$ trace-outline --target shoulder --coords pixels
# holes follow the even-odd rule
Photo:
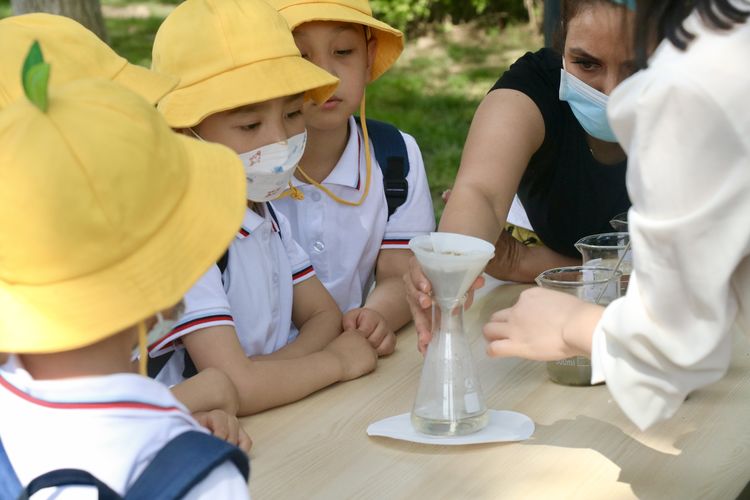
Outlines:
[[[507,71],[500,77],[492,89],[509,88],[520,90],[531,89],[538,87],[555,90],[559,89],[560,77],[560,70],[562,66],[562,60],[560,54],[550,48],[543,48],[536,52],[528,52],[511,65]]]

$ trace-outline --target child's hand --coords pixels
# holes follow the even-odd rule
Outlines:
[[[340,381],[345,381],[354,379],[366,374],[374,370],[377,363],[377,353],[364,336],[363,334],[356,331],[349,330],[343,332],[330,343],[324,350],[333,354],[339,362],[341,369]]]
[[[394,353],[396,342],[396,337],[393,331],[389,328],[385,319],[382,315],[373,309],[363,308],[356,308],[345,313],[343,317],[342,324],[344,330],[356,330],[362,333],[376,351],[379,356],[384,356]]]
[[[234,445],[242,449],[245,453],[249,452],[252,446],[252,440],[242,428],[237,418],[229,414],[222,410],[216,410],[193,413],[192,416],[199,424],[209,430],[213,435]]]

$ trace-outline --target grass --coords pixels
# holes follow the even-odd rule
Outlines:
[[[439,193],[452,186],[459,164],[464,141],[475,110],[482,98],[505,69],[517,58],[528,50],[534,50],[542,44],[541,36],[532,32],[526,25],[510,25],[500,30],[498,26],[458,25],[436,25],[430,34],[409,41],[403,54],[394,67],[367,88],[368,117],[388,121],[415,137],[421,149],[433,198],[437,219],[444,209]],[[134,3],[130,0],[102,0],[110,43],[114,50],[135,64],[149,66],[154,35],[163,19],[180,0],[165,0]],[[10,14],[9,0],[0,0],[0,18]]]

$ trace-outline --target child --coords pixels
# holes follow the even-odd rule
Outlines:
[[[50,75],[50,83],[54,86],[74,80],[89,78],[102,78],[114,81],[137,93],[154,104],[178,83],[176,78],[158,74],[145,68],[130,63],[118,55],[94,34],[72,19],[62,16],[40,13],[33,13],[0,19],[0,47],[4,48],[0,62],[0,109],[23,96],[19,71],[33,41],[39,41],[45,58],[54,68]]]
[[[351,116],[361,106],[362,125],[366,125],[364,106],[365,87],[388,69],[398,57],[403,47],[402,33],[373,18],[367,1],[361,0],[306,1],[270,0],[271,4],[286,18],[303,57],[338,77],[340,84],[334,96],[321,105],[311,105],[305,109],[305,120],[309,136],[306,150],[296,174],[295,186],[305,194],[304,201],[281,200],[277,207],[290,221],[294,237],[310,255],[317,274],[344,312],[343,327],[361,330],[380,355],[390,354],[395,348],[395,332],[411,320],[402,278],[407,271],[409,258],[408,241],[414,236],[432,231],[435,225],[432,203],[420,151],[413,138],[394,129],[397,141],[405,144],[409,171],[405,176],[407,195],[395,204],[390,193],[386,194],[381,169],[388,168],[387,182],[396,181],[396,194],[403,183],[404,175],[394,174],[390,165],[379,164],[374,156],[379,146]],[[374,274],[375,286],[368,296]]]
[[[113,51],[95,35],[78,23],[67,17],[40,13],[36,13],[10,17],[0,20],[0,44],[3,48],[3,56],[0,60],[0,109],[24,95],[19,71],[32,43],[38,41],[45,58],[55,68],[50,73],[50,82],[53,86],[80,79],[91,78],[110,79],[134,91],[153,104],[177,84],[177,78],[159,74],[129,63]],[[214,431],[218,431],[217,427],[236,426],[235,417],[238,405],[236,390],[227,376],[218,370],[208,370],[196,378],[172,388],[174,394],[191,412],[196,419]],[[214,412],[219,409],[229,415]]]
[[[170,384],[207,367],[216,367],[227,373],[239,391],[241,416],[300,399],[334,382],[356,378],[375,369],[377,355],[357,331],[341,332],[341,312],[314,274],[308,258],[293,240],[287,220],[267,202],[285,190],[305,146],[305,132],[301,109],[306,92],[322,103],[331,95],[337,79],[301,58],[284,19],[262,0],[187,0],[173,11],[158,30],[153,49],[154,69],[180,78],[180,85],[161,100],[158,107],[172,127],[205,140],[225,144],[239,153],[246,169],[248,206],[243,223],[226,256],[220,259],[186,296],[186,311],[179,325],[150,352],[152,357],[168,359],[156,378]],[[177,346],[181,350],[166,355]]]
[[[193,467],[192,472],[170,478],[158,492],[140,493],[139,498],[152,498],[168,490],[174,498],[247,498],[247,459],[240,450],[206,434],[163,385],[133,373],[132,354],[136,345],[145,353],[148,329],[158,329],[173,312],[173,306],[223,250],[242,219],[242,172],[235,155],[224,147],[203,144],[173,133],[148,101],[107,80],[80,80],[46,91],[46,79],[50,67],[33,56],[24,78],[27,99],[20,99],[0,111],[0,197],[11,210],[0,211],[0,352],[12,353],[0,369],[0,498],[18,498],[18,489],[42,475],[51,487],[97,478],[99,491],[120,494],[139,490],[139,478],[168,473],[169,466]],[[82,498],[81,486],[60,486],[50,494],[56,498]],[[29,486],[29,497],[39,487],[37,482]]]

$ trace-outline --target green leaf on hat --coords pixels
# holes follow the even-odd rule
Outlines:
[[[27,98],[42,111],[46,112],[48,105],[48,87],[50,71],[50,65],[44,61],[40,45],[36,40],[32,45],[24,61],[22,72],[22,85]]]

